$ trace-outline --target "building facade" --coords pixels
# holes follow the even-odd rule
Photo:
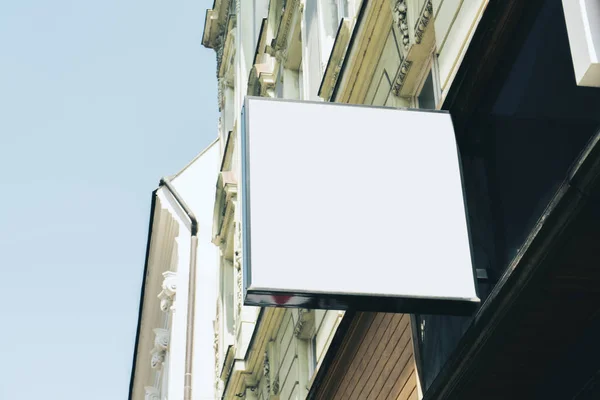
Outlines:
[[[140,304],[140,308],[129,393],[129,399],[161,400],[166,399],[182,399],[188,384],[195,388],[194,399],[213,399],[212,359],[213,355],[212,341],[205,339],[213,336],[213,315],[204,312],[204,305],[216,296],[216,267],[218,260],[218,251],[212,243],[210,229],[215,193],[215,177],[218,173],[220,157],[218,141],[214,141],[187,166],[174,176],[162,178],[158,188],[152,193],[148,238]],[[191,382],[185,380],[192,364],[196,371]],[[192,331],[188,323],[190,319],[194,321]],[[193,342],[192,351],[185,345]]]
[[[343,311],[243,307],[240,235],[237,188],[239,176],[239,121],[243,99],[248,95],[314,101],[329,101],[391,107],[439,108],[443,102],[475,26],[488,2],[478,1],[461,2],[417,0],[413,1],[279,0],[246,2],[245,1],[215,1],[213,8],[207,12],[202,44],[216,51],[220,117],[219,130],[223,158],[215,209],[214,238],[221,251],[221,281],[215,326],[215,387],[218,398],[302,399],[307,397],[337,329],[344,316]],[[364,314],[359,317],[365,320],[362,335],[366,341],[362,351],[373,356],[374,363],[355,365],[336,398],[362,398],[369,393],[385,398],[417,398],[422,395],[415,357],[414,316],[389,314]],[[374,390],[373,367],[376,371],[388,369],[390,376]],[[397,363],[393,368],[385,364]]]
[[[239,399],[458,399],[559,398],[582,400],[600,398],[600,347],[595,339],[600,333],[599,258],[600,222],[600,90],[593,51],[600,28],[593,0],[505,0],[216,0],[206,15],[202,44],[216,52],[219,116],[217,139],[211,152],[217,160],[210,191],[213,200],[200,211],[210,220],[200,229],[203,243],[211,243],[215,259],[197,265],[199,270],[214,268],[214,297],[197,303],[196,320],[211,321],[210,338],[199,335],[193,346],[212,345],[211,356],[194,357],[192,398]],[[453,118],[461,160],[475,271],[481,305],[472,317],[253,307],[244,307],[240,210],[239,205],[241,111],[244,97],[251,96],[382,106],[448,110]],[[152,313],[160,309],[159,299],[149,300],[147,291],[157,291],[162,272],[181,268],[162,265],[147,272],[130,398],[141,398],[145,385],[155,398],[184,398],[185,354],[164,364],[160,374],[143,371],[151,356],[139,353],[153,347],[151,328],[170,329],[170,346],[190,344],[184,336]],[[324,240],[335,231],[325,222],[312,240]],[[387,199],[382,187],[382,216],[395,199]],[[152,266],[153,241],[148,244]],[[179,285],[174,303],[181,302]],[[341,200],[345,194],[332,190]]]

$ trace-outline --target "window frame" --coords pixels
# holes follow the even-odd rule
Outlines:
[[[411,99],[411,107],[420,109],[419,97],[430,74],[432,78],[433,93],[434,97],[435,109],[439,109],[441,97],[441,87],[439,79],[439,69],[437,56],[434,51],[429,57],[423,69],[423,73],[419,78],[419,83],[415,92],[415,94]]]

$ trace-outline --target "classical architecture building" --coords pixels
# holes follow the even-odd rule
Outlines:
[[[180,326],[160,314],[173,301],[179,311],[182,287],[189,288],[180,271],[189,271],[189,266],[152,261],[172,250],[159,243],[179,237],[163,223],[152,222],[130,398],[146,397],[160,399],[344,399],[600,399],[600,268],[600,134],[600,79],[594,49],[600,49],[600,10],[592,0],[252,0],[219,0],[207,11],[202,44],[216,51],[219,117],[217,142],[210,148],[212,183],[195,183],[202,196],[211,196],[196,212],[211,220],[199,226],[199,243],[213,243],[198,253],[218,251],[197,270],[215,268],[215,297],[197,303],[192,324],[213,321],[209,336],[199,336],[193,346],[213,346],[210,356],[192,357],[191,397],[183,397],[187,367],[184,348],[191,343],[183,333],[190,321],[183,318]],[[251,96],[383,106],[448,110],[452,114],[460,153],[476,277],[481,305],[471,317],[252,307],[244,307],[240,208],[239,203],[241,114],[244,97]],[[179,232],[187,225],[180,203],[171,198],[167,187],[161,187],[153,197],[170,199],[168,215],[179,218]],[[312,240],[324,240],[336,231],[325,222]],[[160,280],[172,278],[168,271],[178,272],[176,296]],[[393,202],[380,187],[381,219]],[[171,354],[179,346],[177,368]],[[379,249],[390,253],[390,263],[397,256],[392,249]],[[344,196],[333,186],[331,195]],[[190,238],[189,227],[180,237]],[[150,372],[158,364],[162,372]]]
[[[474,28],[485,7],[486,1],[458,2],[422,0],[409,1],[279,0],[249,2],[233,1],[217,1],[207,13],[202,44],[216,51],[220,118],[219,129],[223,160],[219,182],[213,229],[215,243],[221,248],[222,260],[221,274],[222,284],[217,306],[216,333],[215,387],[218,397],[302,399],[307,397],[345,313],[341,311],[266,308],[258,309],[243,306],[241,301],[242,273],[240,268],[239,219],[237,191],[239,162],[238,143],[241,107],[246,95],[318,101],[331,101],[392,107],[438,108],[444,100]],[[409,315],[367,314],[360,316],[367,328],[360,334],[381,344],[368,352],[382,364],[366,367],[360,359],[337,397],[349,399],[356,387],[355,398],[363,398],[359,389],[370,390],[360,380],[368,380],[375,368],[377,378],[386,362],[396,362],[390,377],[376,386],[372,394],[390,398],[420,396],[421,389],[416,370],[414,324]],[[385,348],[386,341],[394,344]]]
[[[152,193],[148,240],[142,287],[139,318],[134,353],[129,398],[151,400],[182,399],[187,388],[192,385],[195,389],[194,399],[213,399],[212,384],[214,380],[211,375],[213,351],[212,340],[205,340],[213,335],[213,314],[206,314],[205,304],[214,302],[218,251],[211,242],[211,231],[205,227],[212,226],[212,210],[215,194],[215,178],[218,172],[220,157],[218,142],[215,141],[178,174],[161,179],[158,188]],[[186,379],[192,364],[196,372],[191,381]]]

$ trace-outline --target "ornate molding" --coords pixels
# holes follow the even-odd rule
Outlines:
[[[145,393],[144,400],[160,400],[160,391],[156,388],[152,386],[146,386],[145,388],[144,386]]]
[[[433,15],[433,7],[432,0],[428,0],[424,6],[421,14],[415,26],[415,43],[420,44],[422,40],[425,33],[427,27]]]
[[[331,80],[334,84],[333,86],[332,84],[328,94],[328,98],[330,98],[333,93],[335,82],[337,82],[337,80],[341,71],[342,63],[341,61],[340,63],[336,64],[336,65],[333,71]]]
[[[160,369],[162,366],[164,362],[166,355],[166,351],[161,349],[155,348],[151,351],[152,358],[151,356],[151,368],[154,369]]]
[[[216,73],[218,77],[219,73],[223,56],[224,47],[223,38],[224,34],[219,34],[215,40],[214,49],[215,47],[216,53]]]
[[[270,394],[271,387],[270,376],[270,371],[271,371],[269,359],[268,352],[265,352],[263,364],[263,374],[265,381],[265,387],[267,391],[267,397],[269,393]]]
[[[294,327],[294,335],[300,339],[310,339],[314,333],[315,317],[314,311],[308,309],[298,308],[298,319]]]
[[[410,44],[409,30],[407,18],[407,12],[408,8],[405,0],[396,0],[395,4],[393,7],[393,18],[395,23],[399,29],[401,34],[401,42],[405,50],[408,51]]]
[[[164,278],[163,282],[161,286],[166,295],[172,297],[176,294],[177,286],[177,273],[172,271],[167,271],[162,274]]]
[[[304,319],[302,318],[303,314],[307,312],[307,310],[305,309],[300,308],[299,310],[298,308],[298,320],[294,328],[294,332],[295,336],[298,336],[302,330],[304,323]]]
[[[219,343],[220,345],[220,308],[217,302],[217,309],[216,316],[214,324],[214,330],[213,347],[215,355],[215,388],[220,380],[220,365],[221,361],[220,352],[220,348]]]
[[[172,309],[173,303],[173,298],[169,296],[163,291],[161,291],[158,296],[160,300],[160,310],[166,313],[168,312]]]
[[[393,93],[397,96],[399,95],[407,75],[413,63],[405,58],[400,65],[397,77],[396,77],[393,88]]]
[[[162,350],[167,350],[169,345],[170,333],[167,329],[157,328],[153,330],[155,334],[155,340],[154,342],[155,348]]]
[[[323,77],[318,95],[325,100],[329,100],[332,96],[341,71],[342,65],[348,48],[348,44],[351,36],[351,20],[344,18],[340,24],[328,63],[324,69]]]
[[[265,381],[264,388],[265,386],[266,392],[265,399],[275,400],[278,399],[280,388],[278,369],[278,358],[277,345],[275,341],[271,340],[267,344],[264,356],[263,369],[263,377]]]
[[[265,352],[263,370],[265,381],[265,387],[267,391],[267,396],[265,397],[270,399],[274,395],[276,396],[279,392],[279,379],[278,374],[271,370],[271,363],[269,359],[269,355],[268,352]]]
[[[161,286],[162,290],[158,295],[158,297],[160,300],[160,309],[164,312],[168,312],[172,309],[174,297],[176,293],[177,281],[177,274],[171,271],[167,271],[162,274],[164,278],[163,282]]]
[[[243,303],[243,282],[242,259],[242,235],[241,222],[235,222],[234,229],[234,265],[236,276],[236,322],[239,322],[241,319],[241,314]]]
[[[294,10],[297,9],[301,13],[303,8],[299,7],[300,0],[287,0],[284,5],[284,8],[279,26],[278,32],[271,45],[276,51],[281,50],[287,47],[288,38],[292,25],[294,14]]]
[[[223,82],[224,78],[217,78],[217,84],[218,94],[217,92],[218,98],[218,111],[222,111],[224,107],[224,86]]]
[[[288,58],[288,53],[287,49],[283,49],[275,51],[275,58],[279,64],[285,64]]]

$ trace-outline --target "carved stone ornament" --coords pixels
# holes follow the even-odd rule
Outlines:
[[[239,321],[241,317],[241,313],[243,302],[243,290],[242,251],[242,236],[241,223],[237,222],[235,225],[234,252],[234,264],[236,276],[236,319]]]
[[[308,309],[298,308],[298,319],[295,323],[294,330],[294,335],[300,339],[309,339],[314,335],[315,316],[314,311]]]
[[[163,292],[164,290],[166,294],[166,295],[172,297],[176,294],[176,287],[177,289],[176,282],[177,284],[176,279],[177,275],[176,272],[168,271],[167,271],[162,274],[164,278],[162,285]]]
[[[276,396],[279,392],[280,387],[279,386],[279,378],[277,373],[276,375],[276,371],[272,371],[270,362],[268,352],[265,352],[263,371],[263,375],[265,380],[265,387],[267,391],[267,398],[271,398],[271,396]]]
[[[298,322],[297,320],[296,325],[294,328],[294,332],[295,336],[298,336],[302,330],[304,325],[304,320],[303,316],[308,310],[300,308],[299,310],[298,308]]]
[[[154,369],[160,369],[162,366],[164,362],[166,354],[165,350],[154,348],[151,352],[152,357],[151,358],[151,368]]]
[[[300,13],[304,9],[300,7],[300,0],[287,0],[284,4],[283,9],[282,18],[279,24],[279,28],[275,42],[274,46],[275,50],[281,50],[287,46],[288,36],[292,25],[294,10],[297,7]]]
[[[155,339],[154,344],[156,348],[163,350],[167,350],[169,344],[170,332],[166,329],[157,328],[153,330],[155,334]]]
[[[217,61],[216,66],[217,77],[219,73],[223,56],[224,44],[224,34],[222,31],[217,37],[215,40],[215,48]]]
[[[218,386],[220,379],[220,349],[219,345],[220,339],[220,310],[218,306],[217,307],[216,318],[214,324],[214,332],[213,347],[215,356],[214,358],[215,366],[214,364],[215,374],[215,385],[218,393]]]
[[[267,397],[268,397],[271,391],[270,372],[270,365],[269,360],[268,353],[265,353],[264,360],[263,370],[263,374],[265,381],[265,387],[267,391]]]
[[[275,57],[278,63],[281,64],[285,64],[285,61],[286,63],[288,57],[288,53],[287,50],[277,50],[275,53]]]
[[[218,108],[220,112],[224,107],[224,88],[223,79],[225,78],[218,78],[217,81],[218,81],[217,85],[218,91],[217,90],[218,100]]]
[[[145,393],[144,400],[160,400],[160,393],[158,389],[152,386],[146,386],[145,388],[144,386]]]
[[[428,0],[425,5],[422,12],[420,17],[416,24],[415,29],[415,43],[420,44],[423,38],[426,29],[433,15],[433,7],[432,0]]]
[[[406,0],[396,0],[395,4],[393,7],[393,18],[395,23],[398,27],[400,31],[401,35],[401,42],[405,50],[408,51],[410,42],[409,36],[407,16],[407,8]]]
[[[166,291],[161,291],[158,296],[160,300],[160,309],[164,312],[168,312],[172,309],[173,303],[173,299],[164,292]]]
[[[411,61],[404,59],[401,64],[399,68],[398,76],[397,77],[394,84],[393,89],[394,94],[397,96],[399,95],[407,75],[412,65],[412,61]]]

